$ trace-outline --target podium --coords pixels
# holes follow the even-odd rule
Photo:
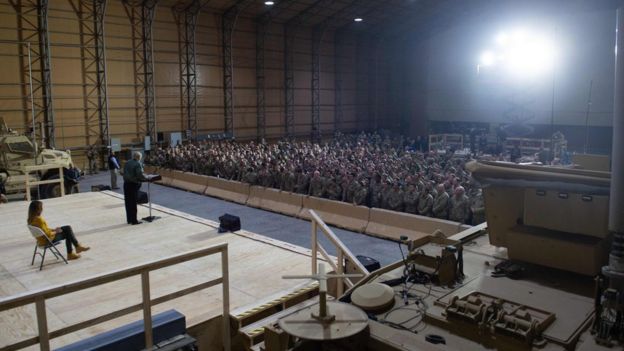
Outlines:
[[[162,176],[158,174],[146,174],[145,177],[147,178],[148,192],[149,214],[148,218],[147,216],[141,219],[147,222],[152,222],[160,218],[160,217],[152,215],[152,201],[150,185],[151,183],[162,179]]]

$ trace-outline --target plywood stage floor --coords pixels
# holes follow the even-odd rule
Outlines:
[[[252,304],[267,297],[302,285],[301,281],[280,279],[284,274],[310,274],[310,251],[303,248],[245,231],[223,234],[217,234],[217,223],[158,206],[154,206],[153,213],[161,218],[155,222],[132,226],[126,224],[123,199],[120,195],[109,192],[89,192],[44,201],[43,216],[51,227],[71,225],[79,241],[91,247],[90,251],[83,253],[81,258],[66,265],[47,255],[43,270],[39,271],[37,258],[34,267],[30,265],[35,241],[26,229],[27,202],[14,202],[0,206],[0,293],[2,297],[77,280],[220,243],[227,242],[229,251],[231,310]],[[139,303],[141,299],[140,277],[134,277],[46,301],[48,325],[50,331],[118,309]],[[151,273],[151,297],[155,298],[220,276],[220,255],[216,255],[180,264]],[[219,285],[154,307],[153,313],[175,308],[186,316],[189,327],[221,314],[221,286]],[[0,347],[37,335],[37,328],[34,305],[0,313]],[[141,319],[142,314],[138,312],[82,331],[52,340],[53,348],[108,330],[113,327]],[[149,215],[147,207],[139,206],[139,218]],[[65,253],[64,245],[58,245],[61,252]]]

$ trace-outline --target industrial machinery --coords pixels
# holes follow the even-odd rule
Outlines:
[[[0,183],[7,195],[25,192],[25,180],[28,175],[30,181],[50,180],[59,178],[59,167],[63,174],[66,194],[76,193],[79,191],[78,184],[81,171],[74,167],[71,156],[68,152],[49,149],[39,149],[35,143],[26,136],[17,133],[8,128],[4,121],[0,116]],[[40,198],[56,197],[61,196],[60,183],[51,183],[32,188],[38,190]],[[36,171],[28,172],[28,166],[40,166]]]

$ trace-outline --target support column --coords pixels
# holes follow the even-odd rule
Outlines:
[[[615,97],[614,102],[613,135],[612,142],[612,167],[610,194],[609,230],[614,233],[614,237],[609,259],[609,266],[604,268],[608,270],[610,278],[617,278],[619,281],[619,289],[624,288],[624,184],[624,8],[618,8],[617,13],[615,85],[614,90]]]
[[[25,119],[25,129],[29,130],[35,124],[39,137],[47,147],[51,148],[55,146],[55,128],[50,65],[50,50],[48,32],[48,0],[9,0],[17,15],[18,40],[23,43],[31,43],[30,48],[26,45],[20,45],[20,59],[24,84],[26,88],[32,76],[33,94],[34,121],[28,115]],[[29,66],[29,56],[32,63],[32,71]],[[26,89],[24,96],[29,96]]]
[[[285,103],[285,133],[287,138],[294,137],[294,122],[295,118],[294,113],[294,64],[293,49],[295,38],[295,30],[286,23],[284,26],[284,81]]]
[[[94,0],[90,1],[76,0],[71,0],[70,3],[77,15],[80,25],[81,56],[83,80],[83,89],[85,128],[85,145],[98,145],[104,148],[110,141],[107,97],[106,66],[104,32],[104,19],[107,0]]]
[[[262,140],[266,135],[266,110],[265,87],[265,43],[268,25],[269,21],[263,18],[257,19],[256,28],[256,82],[257,104],[257,137],[258,141]]]
[[[153,143],[156,139],[156,132],[155,93],[153,75],[154,64],[153,59],[153,51],[152,28],[157,0],[145,0],[140,3],[131,2],[128,0],[124,0],[123,3],[132,26],[132,35],[135,71],[135,91],[136,101],[137,137],[150,136]]]
[[[312,46],[311,50],[312,60],[311,88],[312,94],[311,104],[312,108],[312,117],[311,140],[314,142],[321,142],[320,108],[320,48],[324,32],[326,27],[324,25],[314,26],[312,37]]]
[[[233,137],[234,133],[233,118],[234,120],[233,93],[233,67],[232,44],[232,39],[236,21],[240,12],[250,4],[253,0],[239,0],[236,4],[227,9],[222,16],[222,39],[223,61],[223,78],[224,100],[224,107],[225,125],[224,132]]]
[[[374,130],[378,130],[378,94],[379,72],[379,41],[374,38],[367,39],[368,57],[368,71],[370,74],[368,81],[368,87],[367,87],[369,99],[368,106],[369,126]]]
[[[341,31],[336,31],[334,37],[334,94],[335,98],[334,105],[334,131],[341,131],[343,118],[342,97],[342,87],[343,83],[342,70],[342,66],[341,49],[344,45],[344,33]]]
[[[181,124],[182,129],[189,131],[191,139],[195,140],[198,134],[197,117],[197,86],[196,63],[196,43],[195,38],[197,22],[197,18],[201,9],[207,1],[193,0],[191,4],[184,8],[173,8],[174,17],[178,26],[179,40],[180,68],[181,105],[182,119]]]

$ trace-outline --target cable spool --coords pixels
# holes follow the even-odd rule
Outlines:
[[[394,291],[390,286],[379,283],[372,283],[361,286],[354,290],[351,296],[351,302],[362,309],[367,312],[380,313],[387,311],[393,306],[395,301],[394,296]]]

